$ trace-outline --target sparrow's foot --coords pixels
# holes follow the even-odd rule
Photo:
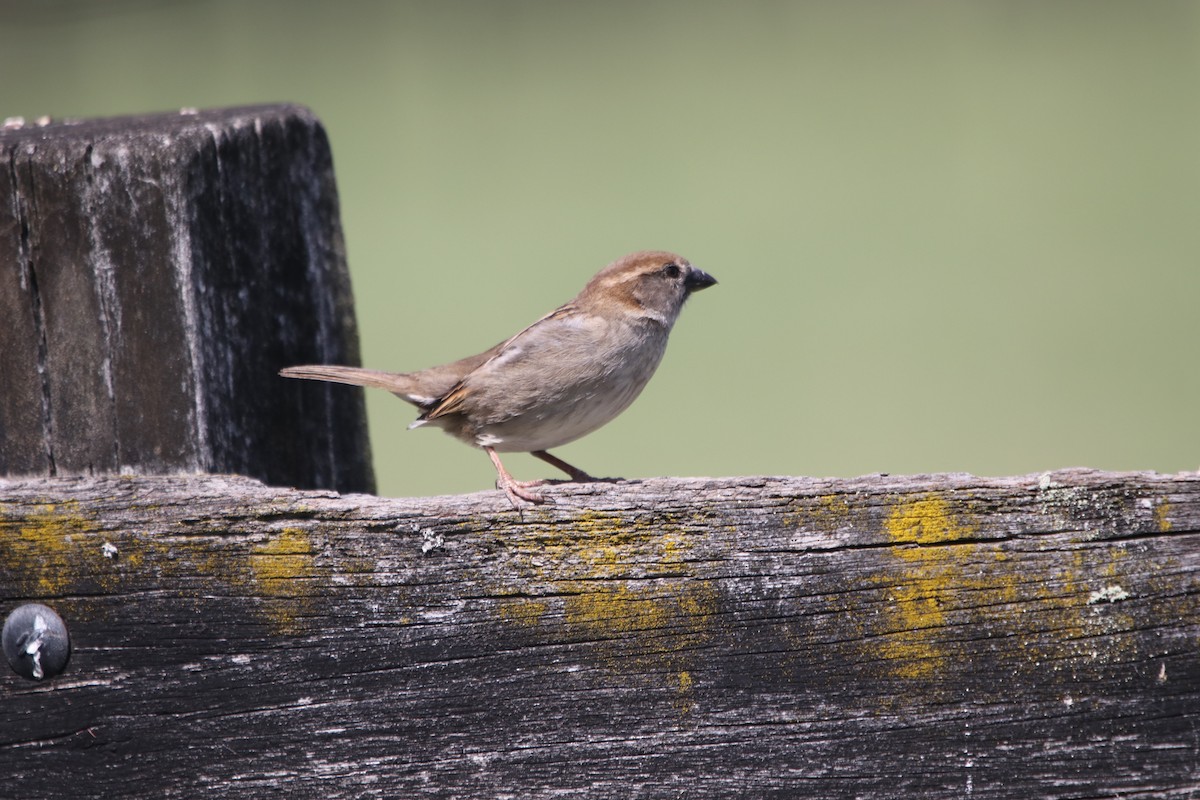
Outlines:
[[[532,481],[524,482],[516,480],[504,467],[494,449],[490,447],[484,447],[497,471],[496,487],[504,492],[515,508],[519,509],[526,504],[544,504],[547,500],[543,494],[531,490],[536,486],[543,485],[546,481]]]
[[[531,490],[534,486],[544,485],[546,481],[530,481],[524,482],[515,480],[508,476],[508,480],[497,478],[497,488],[504,492],[514,507],[518,509],[527,504],[544,504],[548,499],[542,494]]]
[[[532,455],[546,462],[568,474],[573,482],[595,482],[600,480],[564,461],[546,451],[531,451]]]

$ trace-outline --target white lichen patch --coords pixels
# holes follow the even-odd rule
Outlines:
[[[1102,602],[1106,602],[1113,603],[1122,601],[1130,597],[1127,591],[1123,589],[1120,585],[1113,584],[1091,592],[1087,602],[1090,605]]]

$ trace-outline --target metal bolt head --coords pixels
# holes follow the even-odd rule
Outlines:
[[[64,623],[57,613],[47,606],[35,603],[29,603],[18,607],[9,614],[0,633],[0,644],[9,663],[16,673],[31,680],[40,680],[60,674],[65,668],[70,657],[71,650],[68,632]]]

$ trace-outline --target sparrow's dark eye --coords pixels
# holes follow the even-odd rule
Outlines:
[[[681,274],[681,269],[676,263],[668,263],[662,270],[667,277],[673,279],[678,278]]]

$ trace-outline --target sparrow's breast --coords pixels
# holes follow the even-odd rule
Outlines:
[[[657,369],[666,347],[667,331],[659,326],[632,326],[611,323],[597,332],[595,326],[563,327],[549,331],[546,337],[517,344],[517,351],[499,356],[496,370],[506,373],[509,413],[479,420],[474,434],[477,446],[490,446],[501,452],[528,452],[559,447],[595,431],[623,412],[639,395]]]

